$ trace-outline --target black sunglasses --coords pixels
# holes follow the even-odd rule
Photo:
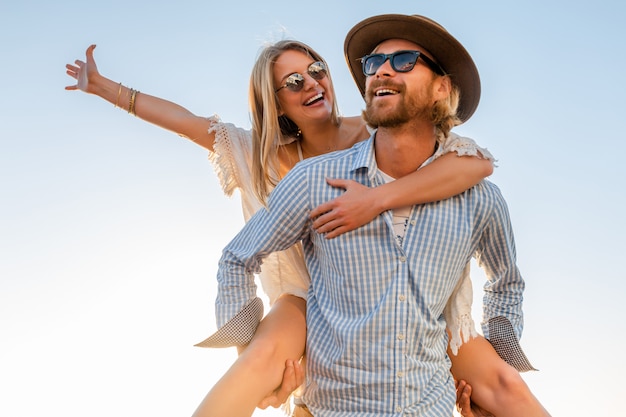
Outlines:
[[[288,76],[285,80],[285,84],[274,91],[277,92],[284,88],[286,88],[293,92],[297,92],[301,90],[304,86],[304,76],[299,73],[293,73]],[[307,72],[313,79],[318,81],[321,80],[327,76],[327,68],[325,63],[321,61],[316,61],[309,65]]]
[[[372,54],[361,57],[363,73],[367,76],[374,75],[379,68],[389,59],[392,69],[397,72],[408,72],[413,69],[418,59],[421,58],[428,67],[434,72],[439,75],[445,75],[445,72],[439,65],[419,51],[404,50],[388,54]]]

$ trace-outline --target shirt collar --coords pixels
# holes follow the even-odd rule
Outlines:
[[[375,155],[374,143],[376,132],[374,129],[369,139],[359,144],[359,148],[357,155],[354,159],[351,169],[352,171],[356,171],[360,169],[364,169],[368,170],[369,177],[373,180],[378,170]],[[446,152],[444,143],[438,142],[436,151],[419,167],[421,168],[429,164],[437,158],[441,156]],[[443,141],[446,142],[455,139],[458,135],[452,132],[450,132],[448,137]]]
[[[358,149],[355,157],[353,160],[351,170],[353,172],[360,170],[366,170],[371,181],[373,181],[378,169],[375,156],[374,141],[376,132],[374,131],[367,140],[355,145]]]

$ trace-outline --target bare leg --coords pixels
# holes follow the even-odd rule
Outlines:
[[[306,303],[302,298],[286,295],[276,301],[267,315],[261,322],[252,340],[225,374],[208,393],[196,410],[192,417],[250,417],[261,400],[281,384],[286,359],[298,360],[304,353],[306,337]]]
[[[527,385],[517,370],[500,358],[491,345],[484,337],[479,336],[463,344],[456,356],[448,348],[448,354],[452,362],[451,370],[456,381],[463,380],[472,386],[472,401],[497,417],[549,417],[550,415],[531,392]]]

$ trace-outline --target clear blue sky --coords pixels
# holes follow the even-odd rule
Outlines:
[[[135,118],[95,97],[62,89],[72,80],[64,74],[64,64],[81,57],[89,43],[97,43],[96,58],[102,73],[131,87],[179,102],[198,114],[219,114],[224,120],[248,127],[247,87],[250,70],[261,43],[289,36],[312,44],[330,62],[343,114],[358,114],[364,106],[345,65],[342,48],[345,34],[359,20],[380,13],[422,13],[444,24],[471,52],[482,76],[483,94],[477,113],[456,131],[477,140],[497,157],[499,166],[492,177],[507,198],[516,234],[519,265],[527,281],[523,346],[539,371],[524,378],[554,416],[608,416],[623,413],[624,333],[626,282],[622,258],[626,248],[624,138],[625,5],[619,1],[473,1],[345,2],[322,0],[311,2],[259,1],[230,2],[178,1],[47,2],[27,1],[0,4],[0,116],[0,415],[10,417],[50,416],[190,415],[205,393],[236,355],[231,350],[212,351],[192,347],[214,329],[215,270],[221,249],[242,225],[238,197],[225,199],[203,149]],[[480,294],[481,274],[474,272],[476,292]]]

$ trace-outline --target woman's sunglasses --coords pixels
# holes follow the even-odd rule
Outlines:
[[[274,91],[277,92],[286,87],[289,91],[297,92],[301,91],[304,86],[305,82],[304,76],[299,73],[293,73],[286,78],[284,86],[283,85]],[[309,65],[307,72],[312,79],[319,81],[326,77],[327,73],[327,68],[325,63],[321,61],[316,61]]]
[[[408,72],[413,69],[418,59],[421,58],[428,67],[434,72],[439,75],[445,75],[445,71],[436,63],[425,55],[418,51],[403,50],[388,54],[372,54],[364,56],[361,60],[363,73],[367,76],[374,75],[381,66],[388,60],[389,60],[394,71],[399,72]]]

